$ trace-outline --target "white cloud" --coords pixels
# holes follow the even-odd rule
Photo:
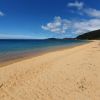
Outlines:
[[[95,9],[93,8],[85,7],[85,4],[82,2],[80,2],[76,1],[72,3],[68,3],[68,7],[76,7],[78,9],[78,13],[82,15],[84,15],[90,17],[90,19],[85,20],[81,21],[77,21],[73,23],[72,30],[76,31],[75,32],[75,33],[80,34],[90,31],[91,31],[95,30],[100,29],[100,10]]]
[[[84,9],[83,12],[91,17],[93,17],[100,18],[100,10],[95,9],[91,8],[86,8],[88,9]]]
[[[69,34],[69,30],[70,32],[70,34],[78,34],[76,35],[80,34],[84,34],[83,33],[95,30],[100,29],[100,19],[95,18],[87,20],[83,20],[79,21],[80,20],[76,20],[72,21],[74,20],[63,19],[60,17],[55,17],[53,22],[46,23],[48,24],[44,26],[45,25],[42,25],[42,29],[50,31],[50,32],[62,34],[63,33]]]
[[[72,28],[74,29],[76,34],[81,34],[86,32],[95,30],[100,29],[100,19],[92,19],[83,21],[76,22],[74,23]]]
[[[78,9],[78,13],[82,15],[84,14],[88,16],[96,18],[100,18],[100,10],[95,9],[93,8],[85,7],[85,6],[84,2],[80,2],[76,1],[74,2],[72,2],[68,3],[68,7],[74,7]],[[73,12],[74,12],[74,11],[73,10]]]
[[[76,1],[74,2],[67,3],[69,4],[66,6],[70,7],[74,7],[80,10],[81,9],[83,8],[84,4],[85,3],[81,2]]]
[[[61,17],[56,17],[55,16],[54,21],[50,22],[45,25],[42,25],[42,29],[55,33],[60,33],[60,34],[64,33],[68,34],[72,34],[76,35],[83,34],[83,33],[95,30],[100,29],[100,10],[94,9],[95,8],[83,7],[85,6],[83,2],[80,2],[76,1],[72,3],[68,3],[68,7],[76,7],[78,9],[78,13],[81,13],[82,16],[84,14],[87,18],[88,16],[88,19],[82,18],[84,19],[75,20],[74,18],[70,20],[66,19],[62,19]]]
[[[4,14],[1,10],[0,12],[0,16],[4,16]]]
[[[45,25],[42,25],[42,29],[50,31],[56,33],[65,33],[67,29],[68,29],[70,25],[70,21],[69,21],[66,19],[61,19],[61,17],[55,17],[53,22],[50,22]]]

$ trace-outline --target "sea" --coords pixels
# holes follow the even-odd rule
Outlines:
[[[10,62],[15,60],[19,60],[24,58],[31,57],[38,55],[42,53],[44,53],[51,50],[57,50],[59,47],[59,49],[64,48],[68,48],[68,47],[81,45],[85,43],[86,43],[86,41],[80,40],[70,40],[56,39],[52,39],[38,40],[22,39],[1,39],[0,42],[0,64]]]

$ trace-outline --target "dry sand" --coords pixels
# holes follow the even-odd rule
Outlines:
[[[100,100],[100,41],[95,41],[90,43],[72,48],[70,49],[66,49],[58,51],[51,52],[41,55],[40,56],[25,60],[0,68],[0,100]]]

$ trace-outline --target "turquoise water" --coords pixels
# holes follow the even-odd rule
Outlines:
[[[33,54],[33,55],[40,52],[51,49],[51,48],[55,48],[60,47],[58,48],[63,47],[70,47],[68,46],[83,44],[84,42],[85,41],[77,40],[0,40],[0,62],[4,62],[10,60],[12,60],[18,58],[22,58],[28,55],[29,54]]]

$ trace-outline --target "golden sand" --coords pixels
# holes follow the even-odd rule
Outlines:
[[[11,64],[0,68],[0,100],[100,100],[100,42],[99,40],[87,44],[68,49],[61,50],[47,53],[36,57]]]

